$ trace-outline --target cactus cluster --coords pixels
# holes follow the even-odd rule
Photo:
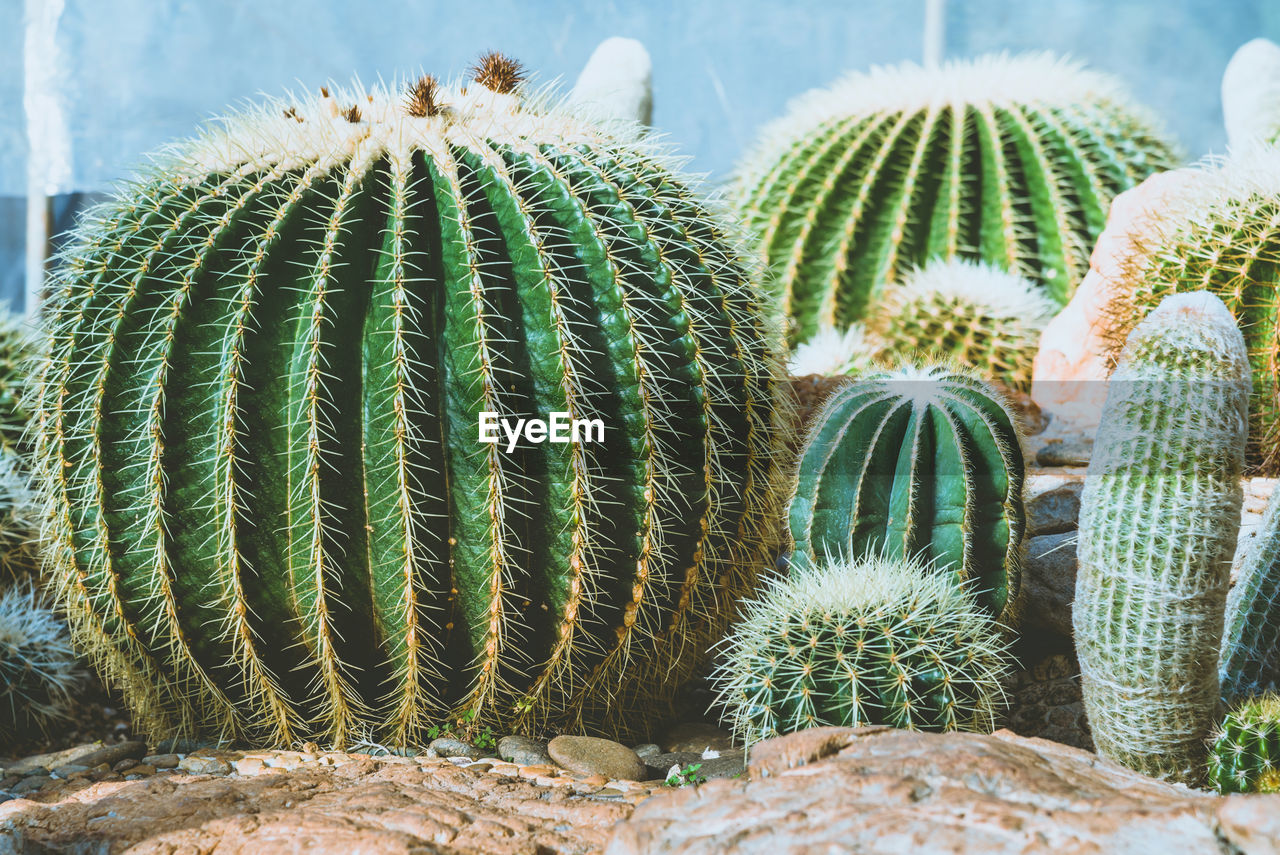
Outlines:
[[[29,430],[32,419],[30,404],[32,380],[36,375],[43,350],[43,341],[38,332],[22,317],[0,309],[0,451],[17,452],[25,456],[29,455],[31,450]]]
[[[7,583],[37,577],[40,565],[39,536],[40,519],[38,503],[32,490],[26,462],[14,451],[0,450],[0,587]]]
[[[1248,398],[1248,366],[1244,342],[1228,310],[1212,295],[1200,293],[1170,296],[1133,331],[1113,375],[1082,494],[1073,623],[1086,709],[1098,753],[1146,774],[1194,783],[1203,775],[1205,741],[1213,725],[1219,690],[1217,664],[1230,571],[1240,517]]]
[[[768,554],[775,516],[780,368],[747,261],[722,232],[717,214],[649,143],[590,123],[529,92],[517,62],[489,54],[459,86],[425,77],[402,89],[357,89],[264,104],[167,155],[84,225],[67,254],[48,309],[51,355],[39,381],[39,478],[48,503],[52,574],[79,644],[132,705],[141,734],[193,733],[279,745],[309,738],[342,747],[366,736],[393,745],[418,744],[429,726],[446,718],[515,731],[643,732],[720,632]],[[483,413],[508,424],[566,413],[594,442],[479,441]]]
[[[1006,699],[1001,685],[1009,670],[1008,642],[991,615],[949,575],[914,560],[870,555],[862,559],[826,558],[821,562],[794,567],[789,576],[772,580],[761,597],[745,605],[745,615],[721,644],[725,658],[715,675],[719,696],[736,733],[748,743],[813,726],[883,724],[916,730],[989,732]]]
[[[1218,791],[1224,793],[1280,793],[1280,696],[1265,695],[1243,703],[1228,714],[1219,728],[1209,755],[1209,781]]]
[[[1225,705],[1230,706],[1242,700],[1280,688],[1280,490],[1275,490],[1270,498],[1253,541],[1240,557],[1236,579],[1227,598],[1223,634],[1219,656],[1220,694]]]
[[[70,695],[82,676],[76,661],[66,627],[55,615],[29,581],[8,586],[0,596],[0,748],[14,740],[65,716]]]
[[[757,240],[759,253],[776,274],[783,312],[793,321],[792,340],[803,341],[824,325],[845,325],[866,317],[885,284],[934,257],[980,259],[1027,276],[1058,304],[1066,303],[1087,268],[1087,257],[1114,195],[1175,162],[1172,150],[1143,110],[1133,107],[1114,80],[1048,54],[1017,57],[991,56],[925,70],[912,64],[851,74],[828,88],[804,94],[768,130],[736,178],[735,202]]]
[[[1011,389],[1025,391],[1030,389],[1032,364],[1039,347],[1040,334],[1059,307],[1024,277],[986,264],[960,260],[938,260],[907,275],[901,284],[889,286],[870,323],[878,345],[884,352],[946,360],[975,370],[987,379],[999,381]]]
[[[878,551],[895,558],[921,557],[939,571],[971,585],[970,592],[982,608],[1008,626],[1015,621],[1026,518],[1023,500],[1024,465],[1016,420],[995,392],[971,374],[937,366],[872,373],[835,392],[820,411],[800,458],[797,485],[788,512],[794,547],[792,565],[814,564],[828,554],[854,556]]]
[[[1134,250],[1121,262],[1127,286],[1110,307],[1111,352],[1118,353],[1128,332],[1165,297],[1173,293],[1206,290],[1220,298],[1235,317],[1245,337],[1253,378],[1249,455],[1250,466],[1265,474],[1280,474],[1280,293],[1276,290],[1280,271],[1280,149],[1259,148],[1226,160],[1207,162],[1179,193],[1173,195],[1134,239]]]

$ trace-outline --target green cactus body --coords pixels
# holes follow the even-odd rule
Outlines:
[[[0,310],[0,449],[17,452],[24,457],[29,456],[32,449],[29,433],[32,421],[30,409],[31,379],[38,373],[39,361],[42,354],[43,340],[24,318]]]
[[[1166,199],[1157,216],[1152,217],[1135,236],[1135,251],[1124,259],[1125,299],[1114,308],[1112,347],[1118,353],[1125,335],[1164,298],[1172,293],[1206,290],[1220,298],[1235,317],[1246,340],[1253,379],[1248,459],[1251,468],[1267,475],[1280,474],[1280,306],[1277,289],[1280,278],[1280,150],[1263,148],[1204,166],[1186,188]]]
[[[1142,111],[1130,106],[1115,81],[1048,55],[986,57],[927,70],[911,64],[852,74],[830,87],[804,95],[768,130],[737,178],[736,203],[758,240],[759,252],[776,274],[795,342],[807,340],[821,325],[846,325],[867,315],[885,283],[936,256],[979,258],[1032,279],[1059,305],[1069,298],[1087,270],[1087,258],[1114,195],[1175,162],[1171,148]]]
[[[1056,312],[1056,305],[1022,277],[984,264],[955,260],[935,262],[910,274],[901,284],[889,287],[872,323],[873,334],[883,351],[905,357],[918,356],[949,361],[971,369],[1014,390],[1030,391],[1032,365],[1044,327]]]
[[[1203,293],[1171,296],[1132,333],[1112,378],[1082,496],[1078,548],[1079,565],[1073,619],[1086,711],[1099,753],[1144,773],[1191,783],[1202,777],[1205,743],[1213,724],[1218,698],[1217,656],[1242,499],[1241,477],[1247,420],[1248,368],[1243,340],[1228,312],[1215,297]]]
[[[1228,594],[1219,660],[1220,695],[1227,707],[1267,691],[1275,691],[1280,680],[1280,490],[1275,490],[1269,500],[1254,540],[1241,556],[1236,581]]]
[[[724,659],[715,676],[722,702],[737,734],[749,743],[805,728],[828,725],[856,726],[883,724],[917,730],[990,732],[1005,701],[1001,683],[1008,673],[1008,640],[992,617],[950,577],[911,560],[872,556],[853,562],[839,560],[795,568],[787,578],[774,579],[759,599],[746,604],[744,618],[723,642]]]
[[[1221,793],[1280,793],[1280,696],[1266,695],[1245,702],[1228,714],[1219,729],[1209,755],[1209,778],[1212,785]]]
[[[264,107],[187,147],[86,225],[67,259],[49,315],[53,351],[42,376],[38,422],[55,576],[79,643],[132,702],[145,733],[195,732],[276,744],[312,738],[342,746],[364,737],[410,745],[447,716],[524,733],[550,726],[625,734],[648,726],[637,710],[665,703],[724,625],[767,550],[776,479],[778,368],[747,267],[716,226],[717,219],[652,149],[520,94],[518,65],[490,55],[461,91],[424,78],[406,92],[354,91]],[[577,442],[478,440],[484,412],[507,421],[563,415],[587,427]]]
[[[8,587],[0,596],[0,749],[8,747],[12,741],[29,735],[35,730],[47,730],[52,723],[66,717],[71,693],[83,676],[77,664],[66,627],[56,616],[29,581],[23,581]]]
[[[895,558],[919,557],[968,584],[979,605],[1007,624],[1012,622],[1020,584],[1020,561],[1025,528],[1023,497],[1024,466],[1014,417],[988,385],[965,373],[936,367],[873,373],[834,392],[816,418],[800,460],[797,488],[788,510],[796,565],[814,564],[828,555],[854,557],[881,552]]]

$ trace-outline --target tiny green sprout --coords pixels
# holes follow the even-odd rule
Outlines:
[[[703,764],[698,763],[682,768],[677,764],[672,766],[665,780],[665,785],[671,787],[680,787],[705,783],[707,779],[698,773]]]

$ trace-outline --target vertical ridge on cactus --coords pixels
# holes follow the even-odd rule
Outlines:
[[[882,552],[891,559],[921,559],[970,587],[969,592],[981,607],[1008,626],[1015,622],[1026,519],[1023,497],[1024,466],[1016,420],[994,390],[972,375],[943,366],[873,372],[832,393],[816,418],[800,457],[797,483],[788,511],[796,565],[818,564],[826,555],[851,556]]]
[[[1272,493],[1262,517],[1255,540],[1241,557],[1237,579],[1227,598],[1223,634],[1219,657],[1220,694],[1227,707],[1267,691],[1275,691],[1280,680],[1280,489]]]
[[[1231,710],[1218,730],[1209,757],[1209,782],[1222,793],[1280,793],[1280,697],[1271,694],[1247,700]]]
[[[1243,339],[1225,305],[1210,294],[1203,292],[1169,296],[1131,334],[1112,377],[1082,495],[1078,547],[1078,570],[1073,620],[1086,711],[1099,754],[1150,775],[1193,783],[1203,778],[1205,746],[1218,702],[1217,656],[1242,500],[1241,484],[1248,413],[1248,362]]]
[[[527,89],[518,64],[490,55],[476,71],[498,87],[418,81],[404,91],[338,91],[261,106],[180,149],[84,224],[59,273],[49,315],[51,355],[41,375],[38,440],[55,579],[78,643],[133,705],[144,733],[191,733],[280,745],[312,738],[343,746],[367,737],[406,746],[449,717],[523,733],[554,727],[614,734],[642,733],[696,666],[767,559],[779,482],[780,368],[750,267],[716,217],[657,148],[583,120]],[[603,442],[478,442],[481,412],[512,421],[561,414],[606,425]]]
[[[815,726],[885,724],[914,730],[990,732],[1006,700],[1001,684],[1009,670],[1009,640],[987,610],[949,576],[914,560],[870,555],[857,560],[826,557],[820,563],[797,566],[789,576],[772,580],[761,596],[745,604],[745,615],[721,644],[724,659],[713,677],[735,732],[748,743]]]
[[[1066,302],[1085,273],[1089,250],[1102,228],[1110,200],[1151,173],[1174,165],[1175,154],[1145,112],[1131,105],[1115,80],[1046,54],[1017,57],[988,56],[931,70],[908,64],[851,74],[829,87],[804,94],[769,128],[738,174],[734,201],[757,238],[758,252],[777,275],[785,313],[794,321],[793,339],[802,342],[823,326],[849,324],[865,317],[885,284],[934,257],[981,259],[1029,278],[1059,305]]]

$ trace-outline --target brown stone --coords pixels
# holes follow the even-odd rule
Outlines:
[[[629,814],[631,805],[573,796],[567,789],[548,790],[514,778],[500,782],[446,765],[423,768],[415,764],[384,763],[366,756],[352,755],[349,763],[334,767],[308,763],[293,771],[242,777],[170,776],[88,786],[71,796],[66,792],[0,803],[1,844],[12,841],[13,852],[79,851],[87,846],[94,851],[154,855],[194,852],[252,853],[259,855],[306,852],[321,855],[440,853],[599,853],[612,825]]]
[[[753,748],[748,779],[713,781],[696,788],[673,788],[656,792],[615,830],[605,853],[764,853],[825,851],[989,853],[1047,853],[1067,855],[1090,852],[1176,853],[1269,852],[1280,837],[1280,795],[1223,798],[1150,779],[1076,749],[1001,731],[992,736],[973,734],[925,734],[881,728],[820,728],[761,743]]]
[[[640,780],[646,776],[646,767],[633,750],[615,741],[596,737],[578,736],[557,736],[548,744],[548,753],[556,763],[570,772],[581,775],[601,774],[614,779]]]

